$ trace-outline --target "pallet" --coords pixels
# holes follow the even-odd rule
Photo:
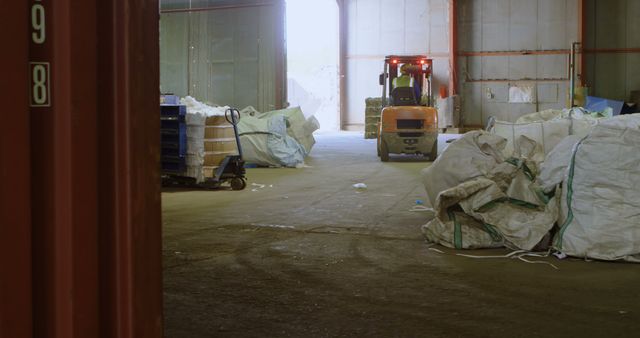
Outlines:
[[[465,127],[460,127],[452,128],[454,127],[444,128],[439,128],[439,133],[444,134],[464,134],[471,131],[477,130],[481,130],[484,129],[480,126],[469,126]]]

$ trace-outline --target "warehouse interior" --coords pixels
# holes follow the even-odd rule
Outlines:
[[[640,328],[640,296],[636,293],[640,258],[640,172],[640,0],[228,0],[38,1],[2,2],[0,18],[16,30],[0,32],[16,52],[0,55],[0,62],[8,65],[1,91],[12,112],[1,127],[0,280],[0,337],[280,337],[284,336],[529,337],[633,336]]]

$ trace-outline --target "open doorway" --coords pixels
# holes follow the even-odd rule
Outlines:
[[[337,2],[333,0],[286,0],[287,75],[288,95],[288,100],[291,106],[300,106],[307,117],[314,114],[320,123],[320,129],[324,131],[334,131],[340,129],[339,64],[339,11]]]

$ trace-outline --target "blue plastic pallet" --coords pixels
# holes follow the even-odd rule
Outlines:
[[[186,106],[182,105],[174,105],[162,104],[164,105],[160,105],[161,111],[161,118],[172,117],[182,117],[186,116]]]
[[[186,106],[182,105],[161,104],[160,106],[161,114],[161,163],[163,172],[178,174],[183,173],[186,169],[187,135],[186,120]]]

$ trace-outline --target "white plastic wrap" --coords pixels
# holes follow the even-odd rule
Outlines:
[[[197,183],[204,181],[204,176],[202,168],[204,161],[204,145],[205,127],[206,115],[199,113],[187,113],[186,117],[187,131],[187,152],[186,161],[187,169],[186,176],[195,178]]]

